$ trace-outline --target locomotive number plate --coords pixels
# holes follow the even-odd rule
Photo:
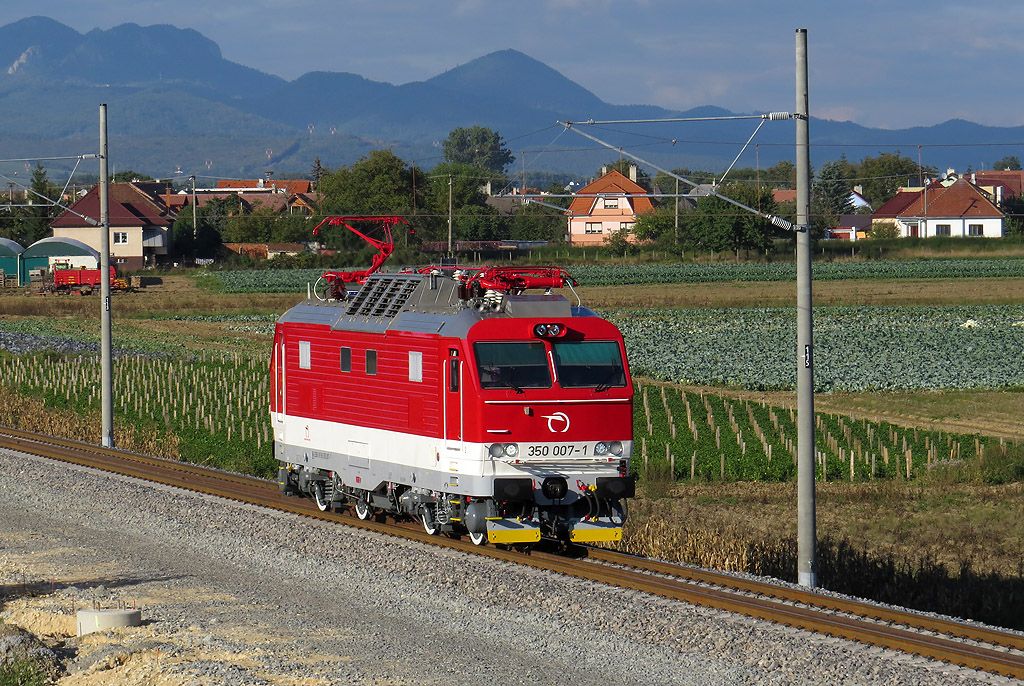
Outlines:
[[[533,444],[524,446],[524,454],[526,458],[547,458],[551,457],[558,458],[581,458],[593,456],[593,445],[585,443],[561,443],[557,444]]]

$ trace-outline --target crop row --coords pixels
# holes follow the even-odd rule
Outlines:
[[[796,476],[797,448],[796,416],[793,410],[767,404],[686,391],[676,387],[646,383],[637,385],[634,431],[635,461],[642,472],[654,465],[666,466],[677,479],[786,481]],[[816,413],[816,473],[819,480],[910,479],[935,466],[979,459],[991,440],[978,436],[921,430],[865,420],[855,420],[841,415]]]
[[[236,355],[204,355],[188,358],[123,357],[115,363],[115,421],[151,429],[175,438],[180,459],[265,476],[275,471],[267,409],[267,375],[264,361]],[[678,387],[638,382],[634,413],[635,460],[641,471],[653,464],[670,465],[676,477],[723,480],[788,480],[795,475],[796,433],[793,411],[785,408],[684,391]],[[943,462],[972,459],[981,454],[989,439],[898,427],[887,423],[855,420],[838,415],[818,414],[816,419],[818,474],[821,479],[914,478],[924,469]],[[99,364],[96,356],[35,354],[0,357],[0,378],[6,387],[44,400],[51,407],[69,408],[83,414],[95,411],[99,403]]]
[[[795,281],[795,265],[790,262],[766,263],[695,263],[616,265],[575,265],[569,270],[584,286],[642,284],[660,284],[739,281]],[[855,262],[824,262],[814,265],[814,279],[819,281],[858,279],[925,279],[1017,277],[1024,275],[1024,260],[1009,258],[986,259],[945,259],[898,261],[894,260],[874,260]],[[308,284],[314,284],[323,269],[266,269],[210,272],[208,276],[220,290],[228,292],[303,292]]]
[[[814,325],[814,371],[817,390],[861,391],[868,390],[998,388],[1024,386],[1024,308],[1015,306],[959,306],[951,307],[816,307]],[[761,390],[794,388],[796,372],[796,311],[788,308],[684,310],[621,309],[603,313],[617,324],[625,337],[632,372],[662,380],[701,385],[726,385]]]

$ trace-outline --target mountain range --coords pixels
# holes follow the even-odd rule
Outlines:
[[[165,178],[177,171],[213,176],[251,176],[269,170],[306,173],[317,156],[328,167],[350,163],[373,149],[386,147],[428,169],[441,160],[440,143],[453,127],[479,124],[498,130],[528,169],[590,174],[602,163],[618,156],[558,127],[557,120],[624,119],[727,115],[732,112],[711,106],[678,112],[651,105],[612,105],[543,63],[513,49],[493,52],[426,80],[398,85],[370,80],[353,73],[313,71],[289,81],[225,59],[217,44],[195,31],[162,25],[144,27],[132,24],[81,33],[53,19],[33,16],[0,28],[0,157],[43,157],[92,152],[97,148],[99,102],[108,103],[111,164]],[[961,120],[902,130],[873,129],[849,122],[812,119],[811,130],[815,164],[846,154],[851,160],[893,149],[914,157],[922,144],[924,164],[962,168],[986,166],[1006,151],[985,144],[1024,141],[1024,127],[988,127]],[[622,125],[590,131],[661,166],[724,169],[753,130],[756,121],[731,121],[667,126]],[[793,156],[793,128],[785,123],[768,123],[756,139],[758,164],[765,167]],[[740,165],[754,166],[754,150],[748,150]]]

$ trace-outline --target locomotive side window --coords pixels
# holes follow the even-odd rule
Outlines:
[[[365,366],[367,375],[377,375],[377,351],[372,349],[367,349],[365,357]]]
[[[481,386],[483,389],[510,388],[519,392],[524,388],[551,388],[552,381],[544,344],[540,342],[519,342],[515,343],[476,343],[474,347]]]
[[[408,355],[409,369],[409,381],[416,382],[422,382],[422,365],[423,353],[418,351],[410,351]]]
[[[595,387],[599,389],[625,386],[626,381],[624,368],[618,344],[612,341],[596,341],[588,342],[558,341],[553,343],[554,360],[560,384],[564,387]]]
[[[299,341],[299,369],[309,370],[311,367],[311,360],[310,341]]]
[[[340,347],[340,370],[343,372],[351,372],[352,356],[352,351],[350,347]]]

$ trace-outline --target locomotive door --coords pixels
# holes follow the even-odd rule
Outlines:
[[[275,345],[275,377],[274,381],[275,393],[275,402],[277,410],[277,423],[283,426],[286,409],[286,355],[285,340],[282,335]]]
[[[444,440],[446,451],[463,451],[464,412],[463,401],[463,364],[458,349],[450,348],[444,364],[444,371],[443,375],[444,387],[443,391],[445,422]]]

